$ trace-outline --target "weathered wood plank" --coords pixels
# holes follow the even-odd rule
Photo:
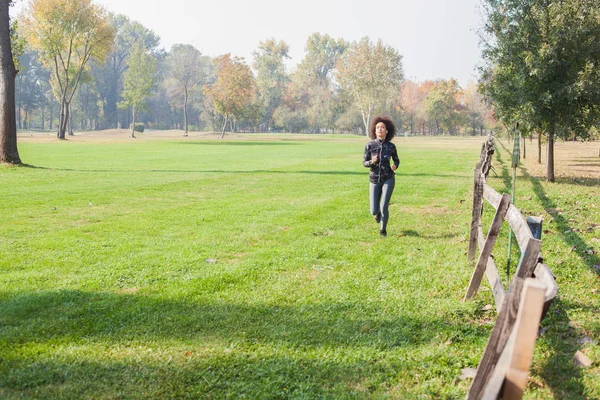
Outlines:
[[[541,240],[530,238],[523,253],[519,264],[517,268],[516,276],[523,279],[527,278],[532,277],[535,269],[538,263],[539,255],[541,247]]]
[[[468,395],[468,399],[477,399],[481,398],[489,380],[504,350],[515,324],[524,284],[524,277],[528,277],[532,275],[537,263],[541,241],[532,238],[527,245],[517,272],[511,283],[508,293],[500,310],[498,316],[496,323],[489,338],[476,375]]]
[[[496,309],[499,312],[504,300],[505,292],[499,273],[495,264],[492,256],[490,256],[487,263],[486,270],[486,276],[492,290],[493,296],[495,301]],[[485,239],[483,235],[482,227],[479,227],[478,242],[479,248],[482,249],[485,243]]]
[[[525,219],[517,208],[512,204],[507,213],[506,218],[514,233],[520,249],[522,253],[527,245],[529,239],[534,238]]]
[[[472,217],[468,253],[468,260],[473,261],[476,252],[477,238],[477,230],[481,223],[480,221],[483,208],[483,192],[484,178],[481,172],[481,162],[478,162],[474,171],[474,191],[473,200]]]
[[[527,240],[533,237],[526,220],[515,206],[511,204],[506,215],[506,219],[514,233],[520,249],[522,253],[527,245]],[[484,183],[484,198],[493,206],[497,209],[500,203],[501,195],[488,185]]]
[[[542,263],[538,263],[534,271],[534,277],[538,280],[545,285],[546,289],[545,294],[545,302],[543,310],[541,319],[544,319],[550,307],[553,300],[558,294],[558,288],[555,277],[552,272],[548,266]]]
[[[513,329],[517,316],[519,304],[524,282],[521,278],[515,277],[512,282],[508,293],[498,315],[496,323],[488,340],[482,359],[479,364],[477,372],[470,389],[467,398],[469,400],[481,399],[487,385],[504,350]]]
[[[516,333],[514,344],[510,351],[511,355],[502,398],[508,400],[518,400],[522,398],[527,382],[529,370],[531,363],[543,308],[545,287],[542,283],[532,278],[527,278],[525,284],[515,327]]]
[[[551,301],[554,297],[555,298],[558,292],[558,288],[555,277],[551,271],[548,266],[542,263],[538,263],[534,271],[534,277],[542,283],[546,287],[545,296],[545,302]]]
[[[501,226],[510,203],[511,196],[507,194],[504,194],[499,205],[490,228],[484,245],[480,252],[480,256],[471,278],[464,300],[467,300],[473,297],[477,291],[479,287],[489,259],[490,257]]]
[[[501,199],[502,196],[487,184],[484,184],[484,189],[483,194],[485,199],[496,209],[497,209],[500,203]]]

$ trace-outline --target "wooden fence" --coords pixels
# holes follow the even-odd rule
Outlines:
[[[520,399],[526,385],[539,325],[552,301],[557,294],[557,286],[553,274],[540,258],[541,242],[541,218],[530,217],[526,220],[516,207],[511,202],[511,196],[507,194],[501,195],[485,183],[490,170],[495,145],[491,135],[482,147],[480,159],[474,171],[474,187],[473,210],[468,253],[468,260],[473,262],[477,247],[479,247],[479,257],[474,270],[465,297],[465,301],[475,296],[485,273],[493,294],[498,316],[467,397],[469,399]],[[506,220],[514,233],[521,252],[521,257],[516,273],[507,290],[503,286],[501,278],[492,256],[492,251],[502,224]],[[484,238],[481,222],[484,199],[496,209],[496,213],[487,234]]]

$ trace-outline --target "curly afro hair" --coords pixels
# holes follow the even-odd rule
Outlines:
[[[396,128],[390,116],[377,116],[372,118],[370,124],[369,131],[369,135],[372,141],[377,138],[376,133],[376,125],[381,122],[384,123],[388,132],[385,141],[391,141],[394,137],[396,133]]]

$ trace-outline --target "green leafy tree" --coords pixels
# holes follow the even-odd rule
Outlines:
[[[380,40],[374,45],[369,38],[365,37],[358,42],[353,43],[337,63],[337,73],[336,78],[342,89],[351,93],[355,105],[361,112],[366,136],[371,115],[375,107],[385,102],[388,97],[395,96],[403,79],[402,57],[397,50],[385,44]]]
[[[566,139],[575,134],[582,139],[589,138],[590,129],[600,118],[600,16],[600,0],[548,0],[542,1],[526,0],[482,0],[486,23],[482,31],[484,64],[481,68],[481,90],[493,104],[497,117],[508,126],[519,120],[528,131],[535,130],[545,133],[547,141],[547,181],[554,181],[554,147],[555,137]]]
[[[459,117],[457,110],[457,97],[460,89],[456,80],[450,79],[449,81],[442,80],[435,83],[427,95],[424,101],[425,111],[428,117],[436,123],[436,133],[440,134],[440,127],[450,133],[457,133],[457,124]]]
[[[105,62],[92,64],[92,74],[96,92],[100,95],[102,102],[103,127],[117,128],[121,120],[117,107],[122,95],[124,74],[128,67],[127,61],[133,50],[134,46],[141,45],[147,53],[157,53],[160,37],[137,21],[132,21],[126,15],[110,13],[109,20],[115,31],[113,47]]]
[[[206,77],[206,73],[208,58],[203,56],[196,48],[191,45],[181,44],[174,44],[172,48],[167,60],[169,68],[166,84],[170,88],[169,92],[174,104],[182,108],[184,120],[184,136],[188,136],[188,126],[189,122],[188,113],[188,104],[195,90],[199,90]]]
[[[11,41],[15,43],[15,34],[16,30],[11,29],[11,23],[9,13],[9,9],[10,1],[2,1],[0,4],[0,162],[20,164],[21,160],[19,156],[17,145],[16,120],[15,113],[15,79],[17,72],[15,65],[15,58],[19,56],[18,51],[13,52]]]
[[[269,129],[273,122],[273,114],[276,108],[281,104],[286,86],[289,79],[285,67],[284,60],[289,58],[289,46],[283,41],[277,42],[275,39],[271,38],[263,42],[260,42],[257,50],[253,52],[254,61],[253,66],[256,72],[256,85],[258,89],[260,102],[264,111],[264,122]]]
[[[342,39],[337,40],[326,34],[313,33],[307,40],[305,47],[305,55],[292,76],[293,84],[288,87],[293,90],[290,94],[297,100],[306,116],[306,120],[314,132],[319,132],[323,128],[334,130],[336,122],[343,110],[342,103],[339,98],[333,79],[333,74],[335,66],[349,44]]]
[[[53,69],[53,82],[60,104],[60,120],[57,135],[58,139],[64,139],[69,119],[70,104],[84,71],[89,68],[89,59],[104,60],[112,48],[114,36],[114,29],[110,26],[106,11],[100,6],[93,4],[91,0],[31,0],[25,15],[24,26],[28,42],[32,48],[38,51],[44,63]]]
[[[135,132],[134,130],[136,118],[136,111],[144,107],[147,99],[151,95],[154,84],[156,69],[156,63],[154,57],[146,52],[144,48],[140,43],[134,46],[130,56],[127,61],[128,68],[125,73],[124,78],[124,83],[123,100],[119,105],[123,108],[131,108],[132,112],[131,137],[135,139]]]
[[[219,57],[214,60],[216,75],[216,83],[205,86],[205,94],[213,99],[213,105],[216,111],[225,117],[220,138],[224,137],[225,128],[229,118],[238,119],[248,112],[247,107],[251,106],[254,98],[256,97],[256,86],[253,74],[250,68],[245,62],[243,58],[237,57],[232,57],[229,53]]]

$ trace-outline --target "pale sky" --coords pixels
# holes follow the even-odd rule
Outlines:
[[[456,78],[463,87],[470,81],[476,81],[475,67],[480,59],[476,29],[482,24],[478,6],[480,0],[311,0],[296,1],[276,0],[215,0],[211,1],[181,0],[93,0],[113,12],[123,14],[152,30],[161,37],[161,46],[168,50],[175,43],[192,44],[204,54],[213,57],[226,53],[243,57],[251,64],[252,54],[260,42],[272,37],[278,40],[284,40],[290,47],[291,60],[287,62],[289,71],[303,58],[306,40],[312,33],[317,32],[354,42],[367,35],[374,41],[378,39],[395,48],[402,54],[405,77],[417,81]],[[16,11],[24,7],[26,0],[17,0]]]

